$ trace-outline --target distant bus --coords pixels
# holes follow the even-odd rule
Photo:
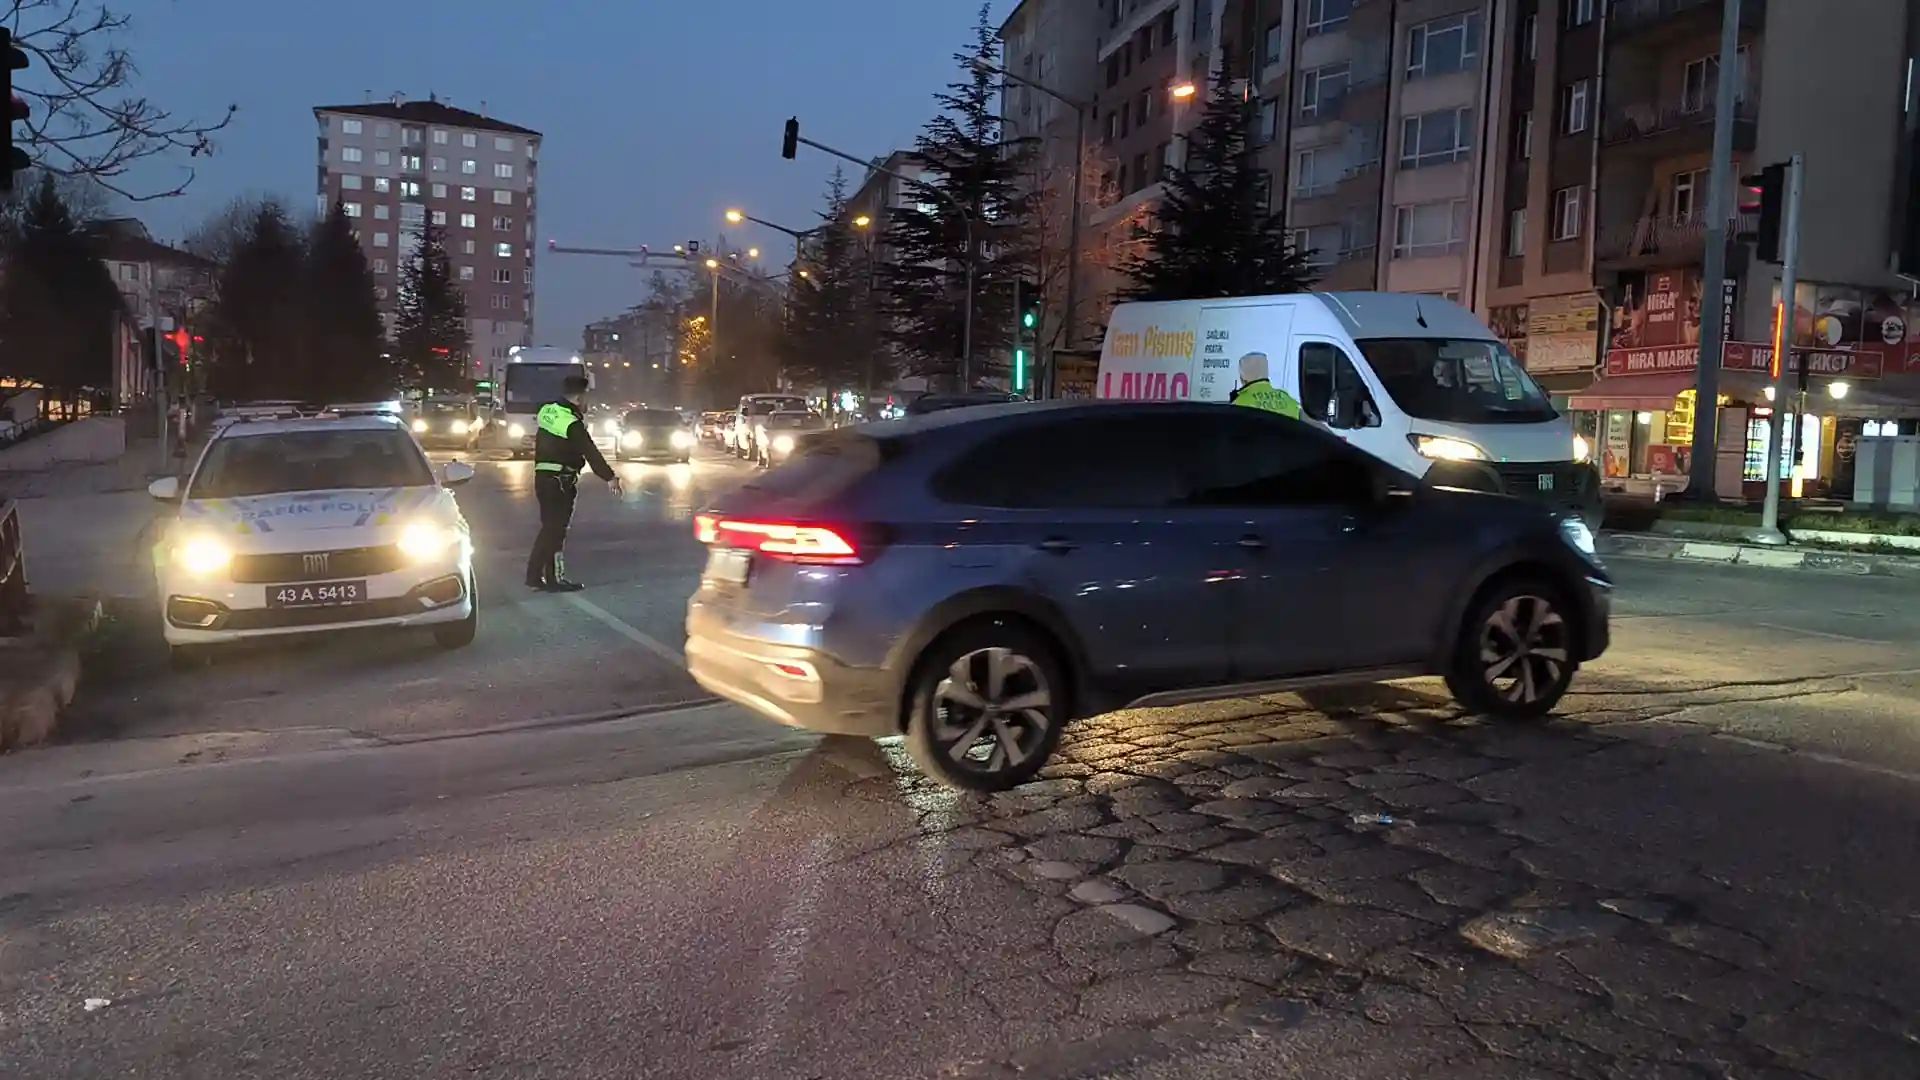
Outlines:
[[[551,346],[517,347],[510,356],[495,394],[492,412],[473,434],[472,445],[475,450],[506,451],[516,458],[529,456],[533,453],[537,413],[540,406],[563,397],[565,380],[570,376],[585,376],[591,384],[593,374],[575,351]]]

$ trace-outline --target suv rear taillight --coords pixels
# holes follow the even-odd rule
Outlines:
[[[815,524],[739,519],[704,514],[695,516],[696,538],[704,544],[752,551],[768,557],[806,564],[854,565],[863,562],[861,551],[845,531]]]

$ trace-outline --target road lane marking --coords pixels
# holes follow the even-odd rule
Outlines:
[[[639,630],[592,602],[576,594],[566,594],[563,598],[578,609],[599,621],[623,636],[672,664],[684,666],[685,656],[681,650],[674,648]]]
[[[1752,625],[1794,634],[1798,634],[1851,643],[1879,645],[1889,645],[1893,643],[1880,639],[1874,639],[1817,630],[1799,628],[1770,622],[1756,621]]]

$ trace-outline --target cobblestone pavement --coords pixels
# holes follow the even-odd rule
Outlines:
[[[1042,784],[976,802],[970,814],[930,808],[921,829],[974,853],[973,865],[1030,890],[1046,933],[1030,937],[1035,970],[981,988],[999,1007],[1121,1030],[1007,1061],[979,1063],[967,1076],[1335,1076],[1838,1080],[1920,1077],[1920,993],[1911,904],[1877,910],[1870,899],[1825,895],[1759,844],[1726,867],[1709,848],[1688,849],[1689,821],[1662,819],[1658,789],[1737,759],[1763,766],[1783,751],[1655,716],[1684,711],[1689,693],[1596,700],[1548,728],[1463,722],[1449,703],[1414,691],[1380,688],[1305,703],[1295,697],[1233,703],[1197,724],[1191,714],[1119,713],[1078,728]],[[891,800],[898,776],[857,782],[851,791]],[[1556,811],[1556,792],[1598,811],[1590,824]],[[1715,703],[1770,698],[1776,689],[1714,692]],[[910,782],[909,803],[947,804],[947,795]],[[1201,1064],[1220,1053],[1246,1070],[1215,1073]],[[1647,830],[1676,841],[1662,850],[1635,842]]]

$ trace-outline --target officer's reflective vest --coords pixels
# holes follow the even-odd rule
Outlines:
[[[1273,386],[1268,380],[1258,380],[1244,386],[1233,395],[1232,404],[1265,410],[1298,420],[1301,415],[1300,405],[1292,396]]]
[[[579,473],[584,465],[584,456],[572,446],[569,436],[572,425],[580,419],[572,410],[559,403],[548,403],[539,408],[536,418],[535,471]]]

